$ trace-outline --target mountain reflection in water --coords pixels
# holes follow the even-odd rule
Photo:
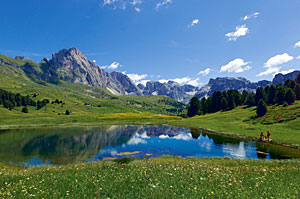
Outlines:
[[[264,143],[249,142],[213,134],[203,130],[168,126],[142,126],[120,125],[114,125],[112,126],[88,127],[54,128],[24,129],[0,131],[0,161],[9,162],[31,166],[46,164],[56,164],[54,165],[86,162],[102,160],[111,160],[117,158],[128,157],[141,158],[158,157],[164,155],[168,155],[186,157],[217,157],[246,158],[257,159],[255,158],[278,159],[283,158],[300,157],[299,151],[285,148]]]

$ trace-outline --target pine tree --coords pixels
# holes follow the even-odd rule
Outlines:
[[[257,114],[259,117],[264,116],[267,112],[267,106],[263,99],[261,99],[258,104],[257,107]]]
[[[285,88],[282,86],[277,86],[276,100],[277,104],[282,105],[284,103],[285,99]]]
[[[295,103],[294,102],[296,97],[295,96],[295,95],[294,91],[290,88],[289,87],[285,95],[285,101],[289,104]]]
[[[202,114],[206,114],[207,113],[206,104],[206,99],[204,96],[201,100],[201,110]]]
[[[187,116],[189,117],[193,117],[197,115],[199,115],[200,111],[200,102],[198,98],[197,97],[193,97],[191,100],[190,105],[188,109],[188,111]]]
[[[28,113],[28,108],[25,106],[22,110],[23,113]]]
[[[226,98],[224,96],[221,101],[221,108],[224,112],[225,111],[228,109],[228,102]]]
[[[246,101],[246,105],[250,107],[255,106],[256,105],[255,100],[255,95],[256,94],[252,93],[248,95]]]
[[[295,87],[294,92],[295,90],[296,99],[299,100],[300,100],[300,84],[297,84]]]
[[[265,100],[265,96],[264,89],[262,87],[258,87],[256,90],[256,92],[255,101],[257,106],[258,104],[261,99]]]
[[[231,110],[235,108],[236,107],[234,95],[232,93],[229,97],[228,102],[228,110]]]
[[[267,104],[271,105],[275,104],[276,100],[276,92],[277,92],[276,88],[273,84],[269,87],[269,91],[267,97]]]
[[[295,80],[299,85],[300,83],[300,72],[299,72]]]
[[[294,88],[296,85],[296,81],[295,80],[287,79],[284,84],[285,87],[289,88],[294,89]]]
[[[217,112],[221,110],[221,104],[222,96],[222,92],[220,91],[216,91],[213,93],[212,100],[213,108],[213,112]]]
[[[213,113],[213,107],[212,98],[210,97],[208,97],[206,101],[206,107],[207,113]]]
[[[246,90],[243,90],[242,95],[242,105],[245,105],[246,104],[246,100],[249,94]]]

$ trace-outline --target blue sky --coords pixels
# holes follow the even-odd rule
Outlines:
[[[91,60],[95,60],[97,64],[109,71],[116,70],[127,74],[136,81],[155,80],[165,81],[171,79],[181,83],[187,83],[200,86],[207,83],[209,78],[222,77],[245,77],[252,81],[256,81],[266,79],[271,80],[276,73],[300,68],[300,0],[294,0],[184,0],[42,0],[12,0],[1,2],[0,23],[0,53],[10,56],[23,55],[39,62],[44,57],[50,57],[52,53],[64,48],[77,47]]]

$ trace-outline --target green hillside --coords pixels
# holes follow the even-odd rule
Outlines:
[[[46,124],[84,123],[99,122],[99,117],[103,117],[104,114],[119,113],[132,113],[148,115],[159,114],[175,116],[186,112],[186,105],[164,96],[116,96],[112,94],[107,90],[103,88],[92,87],[88,85],[76,84],[69,82],[61,81],[57,84],[48,83],[35,78],[34,72],[30,74],[26,74],[21,68],[5,64],[0,62],[0,88],[13,93],[19,93],[24,96],[30,95],[34,101],[38,100],[49,99],[50,103],[45,107],[40,110],[36,110],[36,107],[28,107],[29,114],[21,113],[22,107],[17,107],[10,111],[0,106],[0,125],[23,125]],[[40,71],[40,65],[31,61],[26,63],[15,59],[0,55],[0,59],[8,62],[26,66],[30,63],[34,71]],[[52,103],[50,102],[57,100],[64,102],[60,104]],[[68,116],[65,115],[66,110],[73,112]]]

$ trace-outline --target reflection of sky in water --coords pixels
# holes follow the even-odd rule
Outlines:
[[[276,159],[285,158],[286,148],[283,151],[277,150],[278,146],[269,145],[268,143],[246,142],[231,138],[209,133],[205,131],[186,128],[167,126],[144,126],[116,125],[117,126],[85,128],[55,129],[49,129],[44,132],[40,129],[36,129],[34,133],[28,132],[9,131],[5,133],[18,138],[12,146],[8,145],[0,146],[0,161],[3,161],[26,166],[30,166],[54,164],[56,165],[78,163],[107,159],[127,157],[139,158],[156,157],[166,155],[186,157],[227,157],[243,159],[248,158],[254,159],[261,158],[268,159],[272,158]],[[7,135],[0,134],[0,138],[5,139]],[[20,141],[19,137],[24,137],[24,140]]]
[[[43,162],[39,157],[35,157],[31,159],[30,160],[20,164],[24,166],[26,166],[24,167],[43,165],[49,165],[52,163],[49,161]]]
[[[256,159],[257,157],[255,142],[248,142],[246,143],[242,141],[236,144],[229,143],[219,144],[215,144],[213,139],[206,136],[199,135],[198,139],[194,139],[190,133],[186,133],[182,132],[175,135],[162,134],[158,136],[151,137],[145,132],[141,134],[137,133],[130,138],[127,143],[121,144],[123,145],[113,147],[111,146],[106,147],[98,153],[92,158],[87,161],[94,161],[101,160],[104,158],[118,158],[127,157],[142,158],[146,157],[146,154],[151,154],[151,157],[157,157],[165,155],[188,157],[228,157],[242,159],[248,158],[252,158]],[[118,154],[124,152],[139,152],[132,155],[122,155]]]

